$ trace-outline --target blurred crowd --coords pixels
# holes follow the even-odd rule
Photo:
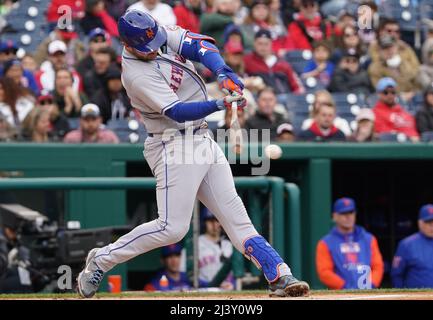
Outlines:
[[[126,123],[127,130],[137,131],[140,115],[131,105],[121,81],[121,50],[116,21],[129,7],[148,12],[162,25],[176,24],[193,32],[205,34],[214,38],[227,64],[239,74],[245,84],[248,107],[238,114],[241,126],[247,129],[271,129],[271,140],[282,142],[305,141],[344,141],[361,142],[380,141],[413,142],[433,140],[433,20],[423,19],[422,29],[403,28],[400,15],[396,15],[393,5],[399,1],[381,0],[167,0],[142,0],[138,1],[116,0],[51,0],[45,13],[47,35],[33,52],[25,52],[20,44],[8,38],[6,32],[2,32],[0,46],[0,141],[66,142],[73,143],[87,142],[102,143],[138,142],[140,137],[120,136],[118,123]],[[210,96],[217,98],[223,95],[209,70],[197,64],[197,69],[206,82]],[[209,117],[209,126],[213,131],[230,126],[230,111],[221,112]],[[72,10],[73,23],[65,27],[58,23],[62,5],[68,5]],[[370,26],[360,25],[357,8],[364,4],[369,12]],[[2,1],[0,13],[4,18],[13,11],[17,4],[16,0]],[[408,11],[417,9],[423,0],[404,1]],[[7,30],[6,19],[1,19],[0,28]]]

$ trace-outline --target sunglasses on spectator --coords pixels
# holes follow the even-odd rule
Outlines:
[[[1,52],[7,55],[11,55],[11,54],[15,55],[17,51],[14,49],[9,49]]]
[[[394,90],[385,90],[381,92],[385,95],[386,95],[393,94],[391,95],[396,95],[396,91]]]
[[[91,41],[91,42],[98,43],[102,43],[106,42],[106,39],[102,37],[95,37],[97,38],[93,38]]]
[[[54,103],[54,101],[50,99],[45,99],[47,100],[43,100],[38,103],[42,106],[46,105],[50,105]]]

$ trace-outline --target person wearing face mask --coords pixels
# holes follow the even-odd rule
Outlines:
[[[388,77],[392,78],[397,82],[398,92],[402,98],[406,101],[410,100],[420,88],[418,81],[419,66],[415,67],[399,53],[398,46],[395,38],[387,35],[380,39],[381,54],[381,59],[370,64],[368,71],[372,84],[376,86],[381,78]]]

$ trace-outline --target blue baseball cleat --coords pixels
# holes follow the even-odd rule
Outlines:
[[[84,270],[78,275],[77,282],[77,289],[79,295],[84,298],[90,298],[94,296],[97,291],[105,273],[102,270],[101,271],[94,260],[95,255],[99,248],[95,248],[90,250],[87,256],[86,260],[86,264]]]
[[[273,297],[298,297],[307,296],[309,293],[309,286],[306,282],[298,280],[292,275],[287,275],[281,277],[275,282],[269,284],[270,296]]]

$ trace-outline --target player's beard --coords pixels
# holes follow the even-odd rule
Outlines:
[[[143,61],[150,61],[155,60],[158,54],[158,51],[154,51],[149,53],[142,53],[138,51],[135,49],[131,49],[127,48],[127,51],[134,55],[137,58]]]

